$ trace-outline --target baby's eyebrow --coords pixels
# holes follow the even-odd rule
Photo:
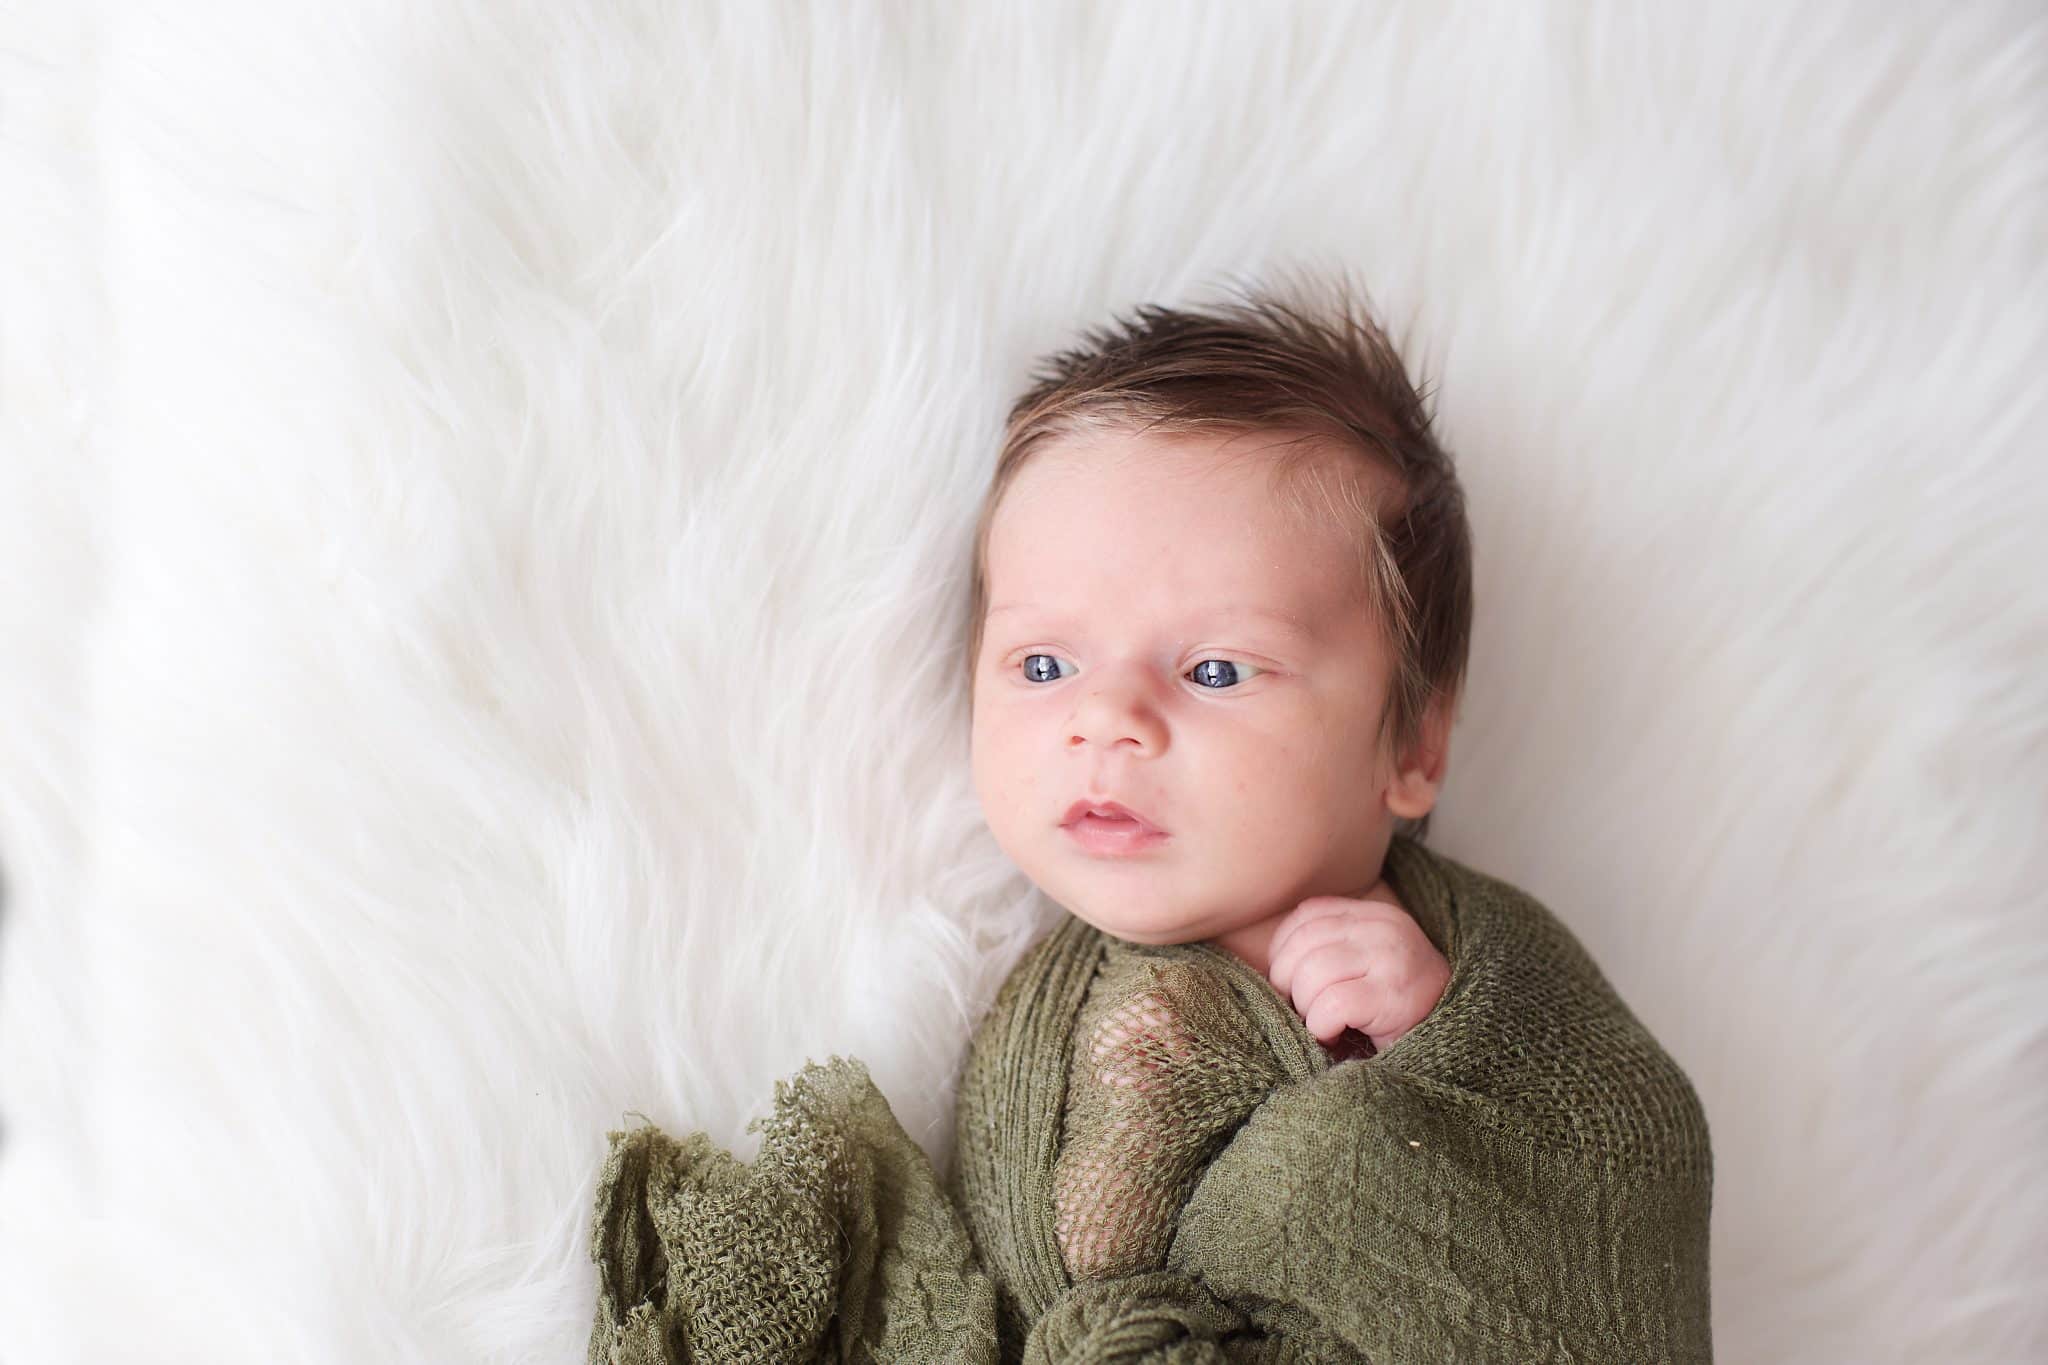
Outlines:
[[[1251,604],[1226,604],[1202,609],[1200,614],[1206,617],[1223,616],[1251,616],[1272,622],[1291,632],[1304,636],[1315,636],[1314,627],[1299,613],[1283,609]],[[1037,603],[1011,601],[992,606],[986,614],[991,618],[1003,613],[1039,610],[1058,616],[1057,609],[1043,608]]]
[[[1313,628],[1301,614],[1289,610],[1252,605],[1228,605],[1213,610],[1218,614],[1231,615],[1254,616],[1277,623],[1303,633],[1313,633]]]

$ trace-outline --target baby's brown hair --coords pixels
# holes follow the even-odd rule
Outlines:
[[[1281,291],[1240,288],[1230,301],[1197,311],[1144,305],[1047,359],[1009,413],[994,474],[981,509],[974,542],[967,663],[970,697],[987,607],[986,550],[994,513],[1022,466],[1050,440],[1106,430],[1284,434],[1273,467],[1273,491],[1304,515],[1316,510],[1335,515],[1357,534],[1362,599],[1382,623],[1394,662],[1382,728],[1400,754],[1419,743],[1430,704],[1441,701],[1447,723],[1466,669],[1473,607],[1470,537],[1462,490],[1450,456],[1431,433],[1431,414],[1361,292],[1341,278],[1333,284]],[[1378,506],[1369,485],[1393,484]]]

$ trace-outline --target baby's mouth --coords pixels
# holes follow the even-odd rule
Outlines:
[[[1066,828],[1088,828],[1112,831],[1116,830],[1164,835],[1165,831],[1139,812],[1133,811],[1114,801],[1083,800],[1075,802],[1066,812],[1062,824]]]
[[[1061,828],[1082,849],[1096,857],[1120,858],[1153,849],[1167,841],[1167,834],[1142,815],[1122,807],[1115,802],[1084,800],[1069,808]]]

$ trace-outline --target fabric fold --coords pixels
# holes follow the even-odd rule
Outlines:
[[[1023,1347],[1024,1365],[1058,1365],[1081,1360],[1106,1365],[1135,1365],[1139,1362],[1222,1362],[1274,1360],[1281,1346],[1261,1336],[1242,1337],[1249,1325],[1244,1316],[1196,1282],[1168,1271],[1150,1271],[1124,1277],[1079,1282],[1058,1297],[1032,1327]]]

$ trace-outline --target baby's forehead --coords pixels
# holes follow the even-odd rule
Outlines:
[[[1339,536],[1305,537],[1259,545],[1215,544],[1213,539],[1186,542],[1176,564],[1161,548],[1171,540],[1171,526],[1153,527],[1164,536],[1132,552],[1070,540],[1033,546],[1019,543],[993,561],[986,587],[991,618],[1014,611],[1019,619],[1069,623],[1141,620],[1199,631],[1221,624],[1276,625],[1311,635],[1325,635],[1330,624],[1354,619],[1365,606],[1361,557],[1352,543]]]
[[[1165,478],[1208,477],[1212,495],[1248,503],[1277,504],[1305,513],[1329,511],[1334,506],[1368,515],[1400,501],[1403,482],[1385,457],[1328,432],[1282,428],[1155,429],[1112,425],[1086,427],[1056,436],[1040,446],[1018,471],[1018,481],[1054,482],[1135,469],[1151,470]]]
[[[1402,488],[1393,472],[1323,440],[1312,445],[1303,437],[1261,432],[1237,434],[1227,439],[1098,439],[1054,446],[1021,470],[997,518],[1017,504],[1032,506],[1030,515],[1010,519],[1060,523],[1079,517],[1115,521],[1137,536],[1157,527],[1199,523],[1221,531],[1242,526],[1246,533],[1341,542],[1347,551],[1370,541],[1385,510],[1398,505]]]

